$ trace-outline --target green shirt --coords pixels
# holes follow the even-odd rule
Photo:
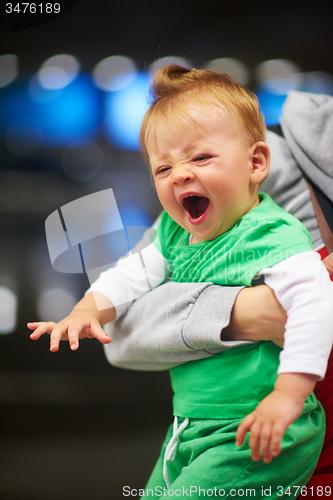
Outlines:
[[[216,284],[233,286],[240,285],[251,286],[257,273],[266,267],[270,267],[295,254],[312,250],[310,237],[304,226],[296,219],[274,203],[267,194],[259,193],[260,204],[242,217],[229,231],[212,240],[189,245],[189,233],[178,225],[166,212],[163,213],[158,229],[163,254],[169,262],[173,282],[212,282]],[[258,342],[227,351],[209,358],[189,362],[170,370],[174,394],[174,415],[196,418],[230,418],[243,417],[253,410],[262,399],[272,391],[276,378],[280,348],[270,342]]]
[[[254,276],[262,269],[270,267],[291,256],[298,253],[312,250],[311,240],[308,232],[302,223],[273,202],[267,194],[259,193],[260,203],[256,207],[246,214],[227,232],[212,240],[193,244],[189,244],[189,233],[181,227],[164,211],[158,229],[163,254],[169,262],[172,273],[172,281],[181,282],[211,282],[222,285],[240,285],[251,286]]]

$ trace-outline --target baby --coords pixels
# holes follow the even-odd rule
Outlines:
[[[152,103],[144,118],[141,130],[141,144],[149,164],[158,196],[164,210],[157,227],[163,255],[171,268],[171,280],[181,282],[212,282],[222,285],[252,285],[264,282],[272,288],[288,315],[283,352],[271,342],[252,343],[205,359],[188,362],[171,370],[175,421],[173,431],[169,431],[158,461],[146,488],[146,497],[158,498],[158,488],[216,488],[216,497],[222,496],[219,492],[253,488],[259,497],[270,487],[270,498],[280,498],[288,486],[304,486],[311,476],[320,452],[324,433],[324,413],[312,392],[317,380],[323,377],[332,343],[333,321],[333,287],[318,255],[312,251],[310,238],[302,224],[280,208],[266,195],[258,192],[259,185],[268,173],[270,152],[265,140],[265,128],[255,96],[228,76],[214,71],[188,69],[171,65],[158,71],[152,82]],[[118,304],[116,284],[124,273],[131,274],[130,264],[126,258],[99,278],[69,316],[58,323],[30,323],[31,338],[36,339],[47,332],[51,334],[51,350],[57,351],[60,339],[70,339],[72,349],[78,348],[78,337],[95,337],[105,344],[110,341],[100,326],[117,318],[113,304]],[[156,248],[156,276],[161,262]],[[99,308],[95,307],[94,296],[99,300]],[[104,310],[100,305],[101,298],[106,303]]]

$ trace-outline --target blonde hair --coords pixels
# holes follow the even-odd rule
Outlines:
[[[140,134],[140,142],[144,155],[148,158],[146,144],[149,131],[154,129],[162,117],[172,125],[176,125],[181,128],[185,121],[191,121],[188,111],[189,102],[200,106],[204,105],[214,111],[225,111],[240,124],[255,142],[265,140],[265,128],[264,121],[259,109],[259,105],[255,94],[226,74],[217,71],[197,69],[190,69],[176,65],[168,65],[159,69],[153,77],[150,88],[150,94],[151,102],[142,122]]]

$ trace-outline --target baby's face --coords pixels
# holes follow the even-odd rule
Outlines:
[[[177,223],[193,235],[192,243],[211,240],[226,232],[246,213],[258,204],[257,187],[252,178],[253,166],[253,156],[256,146],[237,122],[226,114],[214,112],[205,113],[193,109],[188,112],[195,122],[193,126],[187,124],[187,131],[169,125],[162,120],[154,131],[154,136],[149,135],[147,141],[147,149],[157,194],[163,207]]]

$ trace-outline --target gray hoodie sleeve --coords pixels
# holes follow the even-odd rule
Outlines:
[[[288,145],[293,155],[303,171],[326,195],[329,199],[333,200],[333,169],[332,148],[333,126],[333,97],[328,95],[310,93],[293,91],[289,93],[284,106],[281,121],[281,125]]]
[[[133,304],[126,314],[115,323],[105,325],[105,329],[112,339],[112,343],[104,346],[106,357],[112,365],[123,368],[137,370],[156,371],[165,370],[191,360],[208,357],[227,349],[244,344],[241,342],[232,342],[222,343],[221,338],[221,332],[229,323],[232,308],[237,295],[243,287],[223,287],[209,283],[177,283],[169,282],[141,297]]]

